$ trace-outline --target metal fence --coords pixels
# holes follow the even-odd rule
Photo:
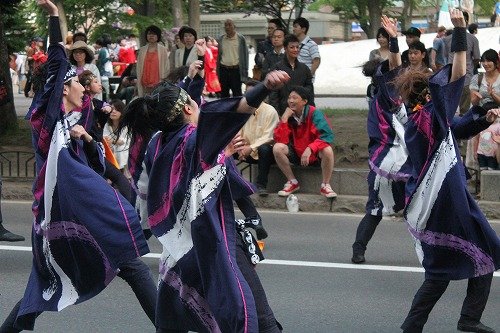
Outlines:
[[[23,178],[30,179],[35,178],[36,173],[35,164],[35,155],[33,152],[21,151],[0,151],[0,174],[2,177]],[[238,160],[237,165],[240,173],[248,179],[252,181],[252,165]]]
[[[17,151],[0,151],[0,173],[2,177],[30,178],[34,178],[36,173],[35,168],[35,155],[33,152]]]

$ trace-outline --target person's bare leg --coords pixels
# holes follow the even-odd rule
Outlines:
[[[280,169],[283,173],[289,182],[290,181],[294,179],[295,179],[295,177],[291,168],[288,156],[289,150],[288,146],[284,144],[280,143],[276,143],[273,148],[273,153],[277,164]]]
[[[321,164],[322,174],[323,183],[328,184],[330,184],[330,181],[332,176],[334,165],[334,153],[332,148],[331,147],[327,147],[319,152],[319,156],[321,160]]]

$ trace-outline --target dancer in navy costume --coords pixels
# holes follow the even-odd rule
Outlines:
[[[43,311],[60,311],[67,306],[80,303],[98,294],[118,275],[129,283],[153,324],[156,299],[156,288],[148,267],[138,257],[150,252],[139,225],[138,218],[132,206],[102,178],[104,167],[103,155],[92,138],[78,122],[82,114],[74,109],[81,107],[84,89],[67,61],[60,31],[57,7],[49,0],[38,0],[39,5],[50,13],[49,30],[51,42],[48,59],[48,78],[42,95],[35,99],[36,104],[32,109],[31,120],[36,156],[37,177],[33,186],[35,199],[33,205],[34,219],[32,235],[33,266],[23,299],[15,306],[0,329],[1,333],[18,332],[24,329],[33,330],[36,317]]]
[[[167,330],[210,332],[280,332],[279,326],[268,304],[262,285],[236,231],[236,225],[228,176],[231,172],[226,162],[227,156],[222,152],[255,109],[268,93],[267,87],[279,87],[290,78],[286,73],[276,71],[269,74],[264,84],[244,98],[225,99],[205,104],[201,107],[201,112],[185,91],[176,86],[166,83],[161,85],[149,96],[132,101],[125,110],[122,125],[132,129],[136,119],[144,119],[161,130],[150,141],[145,158],[145,163],[149,176],[148,199],[148,221],[154,234],[163,245],[163,251],[160,261],[160,277],[157,319],[158,333]],[[234,142],[237,147],[242,142]]]
[[[397,67],[401,65],[401,58],[399,52],[390,54],[389,59],[376,66],[375,73],[373,67],[380,62],[375,59],[366,63],[363,68],[364,75],[372,76],[376,90],[375,97],[371,100],[367,122],[367,131],[370,139],[368,148],[370,171],[367,178],[369,191],[369,196],[366,206],[366,214],[360,222],[357,229],[355,241],[352,246],[353,250],[352,263],[365,263],[365,250],[383,216],[393,214],[404,208],[404,190],[406,181],[411,171],[408,161],[408,154],[404,140],[404,126],[407,120],[406,111],[402,106],[400,99],[392,82],[399,72]],[[392,31],[388,18],[384,16],[381,23],[390,35]]]
[[[410,232],[414,238],[417,254],[425,270],[425,281],[415,295],[409,314],[401,327],[405,332],[421,332],[433,307],[447,288],[450,280],[469,279],[466,297],[464,301],[457,327],[459,331],[474,332],[495,332],[480,322],[489,294],[493,272],[500,267],[500,240],[482,213],[467,189],[464,169],[455,137],[459,138],[474,134],[487,127],[500,113],[498,109],[488,111],[484,117],[478,117],[478,109],[474,108],[458,120],[454,116],[458,106],[464,81],[466,40],[465,21],[461,11],[455,9],[450,12],[455,28],[453,33],[452,48],[454,53],[453,65],[448,65],[429,78],[428,74],[411,71],[402,72],[395,82],[407,108],[408,116],[405,138],[413,169],[412,175],[407,183],[405,217]]]

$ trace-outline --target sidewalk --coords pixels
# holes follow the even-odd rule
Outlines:
[[[363,187],[361,178],[357,185],[352,181],[348,184],[333,187],[339,194],[337,198],[333,199],[328,199],[322,196],[318,193],[310,193],[298,192],[296,193],[299,203],[300,211],[305,212],[325,212],[342,213],[365,214],[366,195],[361,195],[345,194],[353,191],[353,189]],[[31,193],[32,180],[24,180],[16,178],[7,178],[3,180],[2,199],[7,200],[18,200],[33,201],[32,191]],[[257,207],[267,209],[283,211],[287,211],[286,204],[286,198],[278,196],[276,192],[271,191],[267,197],[260,197],[255,194],[252,198]],[[478,203],[485,215],[490,219],[500,219],[500,202],[496,202],[480,200]],[[338,179],[346,178],[347,175],[352,174],[353,170],[343,171],[336,171]],[[359,177],[348,177],[352,180]],[[359,170],[361,174],[364,170]]]

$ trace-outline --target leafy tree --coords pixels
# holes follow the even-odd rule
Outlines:
[[[369,38],[374,38],[377,31],[380,26],[380,17],[385,12],[384,9],[392,7],[394,4],[394,0],[317,0],[308,9],[314,10],[323,5],[328,5],[333,7],[335,12],[344,12],[347,18],[355,20],[359,22],[361,27],[365,32]]]
[[[239,6],[245,10],[248,14],[255,13],[262,15],[266,15],[270,16],[274,18],[278,18],[281,22],[283,27],[288,31],[290,31],[290,26],[294,19],[301,16],[304,9],[308,5],[313,1],[309,0],[295,0],[291,1],[285,0],[279,0],[271,1],[258,0],[254,1],[246,1]],[[288,16],[283,17],[283,11],[288,10]],[[293,13],[296,16],[292,17]]]
[[[303,9],[313,1],[311,0],[282,0],[266,1],[262,0],[248,1],[237,1],[201,0],[200,2],[203,13],[215,13],[228,12],[243,11],[249,14],[255,13],[260,15],[264,15],[279,19],[285,29],[290,30],[291,22],[297,17],[301,16]],[[288,16],[284,16],[284,12],[288,12]]]

